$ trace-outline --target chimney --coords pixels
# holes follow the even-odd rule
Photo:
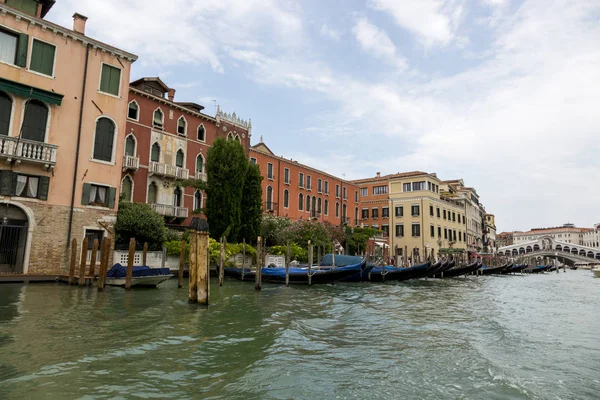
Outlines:
[[[174,89],[169,89],[168,92],[168,100],[170,101],[174,101],[175,94],[176,90]]]
[[[78,13],[75,13],[73,16],[74,21],[73,28],[74,31],[79,33],[85,35],[85,28],[88,17]]]
[[[376,175],[377,178],[380,178],[381,177],[381,173],[379,172],[377,172]]]

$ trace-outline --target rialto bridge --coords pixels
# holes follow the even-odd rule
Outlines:
[[[600,249],[558,241],[551,237],[543,237],[538,240],[503,247],[498,249],[498,254],[510,257],[538,257],[559,258],[564,260],[568,260],[574,263],[577,262],[591,263],[595,262],[600,263]]]

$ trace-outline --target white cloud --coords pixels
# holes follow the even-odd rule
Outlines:
[[[377,10],[386,12],[393,16],[397,23],[401,26],[414,34],[422,41],[425,46],[442,45],[446,45],[453,39],[460,24],[464,13],[462,3],[457,0],[407,0],[403,1],[391,0],[370,0],[368,5]]]
[[[336,30],[332,28],[325,24],[323,24],[320,29],[319,32],[322,36],[336,41],[340,39],[341,37],[341,33]]]
[[[385,31],[372,24],[365,18],[360,18],[357,22],[353,30],[355,37],[364,51],[371,53],[376,57],[383,60],[387,63],[401,70],[406,69],[407,65],[406,60],[402,57],[398,56],[396,47],[391,40]]]

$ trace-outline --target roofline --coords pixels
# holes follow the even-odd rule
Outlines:
[[[154,81],[158,81],[159,84],[164,88],[166,88],[166,92],[167,91],[171,90],[171,88],[163,82],[160,78],[161,77],[143,77],[129,83],[130,86],[136,84],[140,82]]]
[[[378,177],[364,178],[351,181],[358,184],[363,183],[376,182],[383,181],[387,181],[395,179],[398,179],[423,175],[427,175],[438,180],[440,179],[434,176],[429,173],[421,171],[408,171],[410,172],[405,172],[397,174],[390,174]]]
[[[201,113],[196,112],[188,108],[182,106],[174,102],[172,102],[167,99],[162,98],[141,90],[137,89],[133,87],[129,86],[129,91],[154,100],[159,102],[173,107],[192,115],[209,120],[209,121],[216,122],[216,120],[214,117]]]
[[[80,41],[84,45],[90,44],[103,50],[114,54],[129,61],[134,62],[138,59],[137,55],[125,51],[104,43],[85,35],[51,22],[50,21],[26,14],[2,3],[0,3],[0,9],[2,13],[11,14],[21,19],[29,22],[31,26],[38,25],[56,33],[61,32],[64,38],[69,37],[75,41]]]

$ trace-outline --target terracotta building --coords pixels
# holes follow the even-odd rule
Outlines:
[[[247,151],[250,141],[251,123],[241,120],[235,114],[227,114],[218,109],[215,117],[203,113],[204,106],[195,103],[175,101],[175,89],[170,88],[158,77],[146,77],[130,83],[127,111],[126,137],[123,146],[123,174],[121,182],[121,198],[128,201],[150,204],[153,209],[165,217],[167,224],[177,226],[188,226],[193,215],[200,215],[200,209],[204,207],[206,198],[204,193],[196,189],[181,187],[181,181],[189,178],[206,179],[205,165],[208,150],[216,138],[226,138],[230,140],[238,140]]]
[[[305,220],[312,219],[331,223],[335,225],[350,225],[355,226],[359,224],[359,187],[353,183],[334,176],[292,160],[275,155],[262,141],[249,149],[250,162],[259,165],[263,179],[263,199],[265,212],[278,216],[288,217],[293,220]]]
[[[116,212],[118,189],[120,185],[130,66],[137,59],[135,55],[98,41],[85,34],[86,17],[75,13],[73,29],[63,27],[43,19],[54,5],[55,0],[0,0],[0,159],[1,180],[0,195],[0,272],[27,273],[57,273],[65,270],[70,239],[100,238],[111,234]]]

